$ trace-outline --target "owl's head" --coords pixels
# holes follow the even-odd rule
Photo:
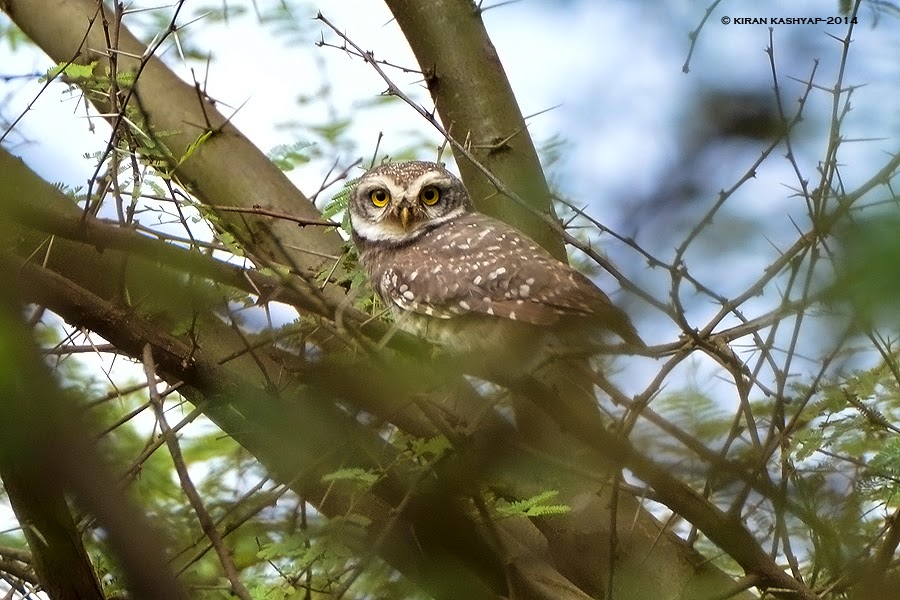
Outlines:
[[[349,207],[352,226],[355,235],[365,241],[374,242],[382,241],[399,243],[415,239],[437,225],[458,217],[471,209],[471,201],[461,181],[440,164],[422,161],[409,161],[384,164],[367,171],[359,180],[351,196]]]

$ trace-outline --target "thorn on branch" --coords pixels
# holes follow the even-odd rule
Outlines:
[[[436,71],[436,65],[433,65],[429,68],[428,68],[422,73],[426,86],[433,97],[437,94],[439,80]]]

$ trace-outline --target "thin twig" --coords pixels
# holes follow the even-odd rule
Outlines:
[[[143,366],[149,385],[150,401],[154,409],[160,428],[161,435],[166,438],[166,443],[183,490],[195,512],[205,534],[209,538],[215,549],[225,574],[231,585],[231,593],[243,600],[252,600],[251,595],[240,579],[240,575],[229,550],[226,546],[206,508],[200,495],[191,479],[178,442],[167,423],[163,401],[157,391],[154,383],[157,379],[152,347],[149,343],[144,346],[143,357]]]

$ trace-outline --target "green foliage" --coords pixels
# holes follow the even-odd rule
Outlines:
[[[338,214],[342,214],[341,225],[342,230],[347,234],[351,233],[351,225],[348,208],[350,198],[351,194],[359,179],[359,178],[345,180],[340,191],[333,195],[331,200],[322,210],[323,217],[327,219],[331,219]]]
[[[785,449],[796,470],[792,483],[798,500],[804,506],[806,515],[812,516],[802,529],[812,535],[818,565],[838,575],[846,567],[847,561],[864,550],[881,527],[879,515],[896,509],[898,484],[900,480],[900,432],[894,424],[900,419],[900,395],[897,382],[891,370],[880,365],[844,376],[826,384],[813,396],[813,400],[794,417],[800,425]],[[809,388],[796,385],[795,390],[801,396],[810,392]]]
[[[339,263],[324,267],[316,273],[315,280],[323,285],[329,281],[350,291],[361,289],[365,290],[368,286],[367,277],[359,265],[357,252],[354,245],[348,242],[343,245],[343,249]],[[373,312],[378,305],[378,301],[373,291],[369,290],[364,293],[353,293],[353,306],[365,312]]]
[[[571,142],[562,135],[557,133],[542,142],[537,150],[541,159],[541,163],[547,175],[548,179],[555,180],[555,171],[562,165],[564,157],[573,151]]]
[[[244,256],[244,252],[242,247],[238,240],[230,233],[225,225],[214,209],[205,204],[192,202],[187,204],[197,210],[199,214],[197,218],[198,222],[203,221],[209,223],[212,227],[217,241],[224,246],[225,249],[234,256]]]
[[[401,103],[402,101],[398,96],[391,94],[380,94],[368,97],[355,102],[354,106],[361,109],[376,108],[392,104]]]
[[[277,540],[262,544],[258,552],[258,558],[274,566],[281,575],[283,583],[269,586],[285,593],[293,593],[296,583],[305,581],[306,575],[310,578],[314,588],[326,591],[338,584],[349,566],[366,545],[367,530],[371,523],[369,519],[360,515],[350,514],[326,520],[317,520],[304,530],[282,536]]]
[[[272,162],[281,170],[286,172],[291,170],[298,166],[306,164],[310,161],[310,157],[307,151],[312,145],[307,142],[297,142],[290,144],[285,144],[279,145],[269,151],[267,155]]]
[[[665,395],[659,399],[658,410],[666,414],[669,419],[683,428],[694,437],[707,444],[723,437],[728,431],[728,421],[731,415],[727,413],[716,399],[697,389],[688,388],[680,392]]]
[[[172,171],[189,159],[212,135],[212,131],[205,131],[198,136],[186,149],[184,154],[178,159],[177,163]]]
[[[391,440],[394,446],[401,449],[406,455],[416,463],[423,465],[430,465],[452,450],[452,446],[449,440],[445,436],[441,435],[429,438],[422,438],[411,436],[402,432],[398,432]]]
[[[329,143],[333,144],[341,140],[345,135],[352,122],[350,119],[341,119],[309,127],[310,130]]]
[[[6,19],[5,15],[0,15],[0,39],[8,45],[11,51],[16,51],[27,45],[31,45],[31,41],[24,33],[21,29],[11,22]]]
[[[290,268],[286,266],[277,264],[270,265],[272,266],[264,267],[257,270],[263,275],[277,278],[286,277],[290,275]]]
[[[237,19],[248,14],[248,7],[233,3],[227,4],[218,4],[198,5],[193,7],[195,18],[201,18],[210,23],[218,23],[227,24],[230,20]]]
[[[869,496],[882,496],[887,501],[895,500],[894,496],[900,488],[900,436],[896,433],[885,441],[884,445],[867,464],[867,471],[861,484]]]
[[[49,69],[45,76],[40,79],[41,82],[45,82],[58,76],[62,75],[74,83],[83,83],[94,78],[94,70],[99,61],[94,61],[89,64],[85,65],[74,63],[60,63]]]
[[[39,79],[42,83],[61,76],[68,82],[102,94],[107,90],[110,82],[109,72],[107,71],[104,76],[97,76],[97,66],[100,61],[93,61],[88,64],[70,63],[72,62],[58,63],[48,70],[46,74]],[[126,88],[134,84],[136,74],[132,72],[117,72],[115,80],[119,88]]]
[[[253,600],[292,600],[296,598],[298,600],[302,597],[300,592],[296,587],[280,586],[273,586],[270,584],[260,584],[249,590]]]
[[[896,235],[900,226],[900,216],[895,209],[878,216],[862,220],[855,220],[840,230],[838,234],[844,256],[839,266],[839,275],[831,291],[831,297],[835,303],[851,302],[853,313],[860,324],[865,327],[882,324],[895,329],[900,322],[896,308],[900,300],[900,238]]]
[[[349,290],[365,289],[368,285],[366,275],[359,266],[356,246],[348,242],[344,246],[341,260],[342,272],[348,275],[338,278],[335,282]],[[351,223],[348,208],[351,193],[359,178],[353,178],[345,181],[342,187],[322,209],[323,218],[331,219],[340,214],[341,218],[341,230],[349,235],[351,231]],[[362,311],[374,314],[380,310],[380,305],[374,293],[370,289],[367,293],[353,295],[354,305]],[[317,279],[323,282],[328,278],[332,277],[336,269],[324,269],[317,274]]]
[[[346,481],[352,482],[362,487],[369,487],[377,482],[381,475],[370,470],[366,470],[357,468],[345,468],[326,475],[322,477],[323,482]]]
[[[488,500],[493,500],[492,507],[495,514],[500,518],[517,517],[542,517],[565,514],[570,511],[570,506],[559,504],[549,504],[549,501],[558,496],[559,492],[555,490],[549,490],[526,499],[509,502],[488,496]]]

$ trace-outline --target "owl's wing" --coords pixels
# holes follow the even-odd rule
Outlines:
[[[558,261],[534,242],[510,226],[479,213],[469,213],[425,235],[418,243],[405,248],[394,256],[390,267],[383,272],[380,287],[382,297],[402,309],[439,318],[451,318],[458,315],[477,313],[544,326],[554,325],[562,318],[572,316],[586,319],[585,326],[613,330],[627,342],[643,345],[625,313],[613,304],[608,297],[587,278],[567,265]]]
[[[508,270],[492,280],[480,282],[467,304],[475,311],[544,326],[551,326],[563,319],[571,322],[573,317],[583,323],[584,327],[615,332],[625,341],[639,347],[645,346],[626,313],[616,306],[607,295],[582,274],[548,255],[544,258],[535,254],[513,271]]]

